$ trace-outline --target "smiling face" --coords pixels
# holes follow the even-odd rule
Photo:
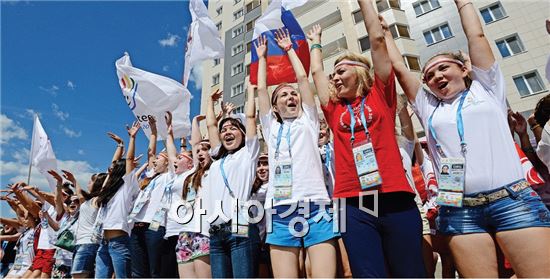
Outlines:
[[[467,77],[468,73],[465,66],[452,62],[453,59],[441,54],[440,56],[436,56],[428,61],[428,67],[424,73],[424,80],[426,84],[435,95],[444,100],[453,98],[455,96],[466,89],[466,84],[464,79]]]
[[[195,148],[196,148],[197,159],[202,168],[210,164],[211,162],[211,157],[209,153],[209,149],[210,149],[209,145],[208,145],[204,143],[200,143],[202,144],[198,144]]]
[[[358,85],[358,77],[353,65],[341,65],[337,67],[332,75],[331,81],[336,91],[338,97],[350,100],[355,98],[357,93]]]
[[[290,119],[297,118],[301,111],[301,102],[302,102],[300,94],[291,86],[287,85],[275,90],[273,94],[275,94],[274,99],[272,103],[273,111],[278,113],[282,119]]]
[[[68,210],[70,215],[73,215],[79,210],[80,206],[80,201],[78,197],[79,196],[72,196],[69,205]]]
[[[226,120],[222,125],[220,132],[220,137],[223,145],[225,149],[231,152],[237,150],[241,145],[244,139],[244,134],[240,127],[235,123],[232,122],[238,120]]]
[[[168,163],[168,159],[163,155],[159,154],[153,162],[154,168],[155,173],[163,173],[167,171]]]
[[[268,181],[269,177],[269,167],[267,157],[262,157],[264,158],[260,158],[258,162],[256,173],[259,179],[264,183]]]

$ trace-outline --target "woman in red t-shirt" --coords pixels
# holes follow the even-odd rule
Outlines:
[[[334,197],[345,200],[345,213],[346,231],[341,233],[348,253],[353,277],[426,277],[422,257],[422,226],[419,212],[414,200],[414,195],[406,179],[394,133],[395,126],[396,104],[395,78],[384,40],[384,34],[371,0],[358,0],[369,36],[374,67],[374,79],[370,72],[371,68],[370,61],[365,57],[352,53],[345,54],[335,61],[334,72],[329,80],[323,72],[321,46],[321,28],[316,26],[307,34],[312,43],[311,50],[311,71],[325,117],[330,127],[334,132],[335,166],[336,171],[335,178]],[[371,198],[375,190],[377,195]]]

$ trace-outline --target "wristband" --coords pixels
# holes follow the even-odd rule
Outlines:
[[[287,46],[285,46],[283,50],[286,52],[287,52],[292,49],[292,44],[291,44]]]
[[[322,47],[321,45],[316,43],[317,44],[312,44],[310,48],[310,51],[312,51],[312,50],[317,48],[321,50],[322,52]]]
[[[533,131],[537,128],[538,128],[542,127],[538,124],[536,124],[531,127],[529,128]]]
[[[466,6],[470,4],[472,4],[472,2],[468,2],[462,5],[462,6],[458,8],[458,12],[460,12],[461,9]]]
[[[118,145],[117,143],[117,147],[124,147],[123,143],[119,143]]]

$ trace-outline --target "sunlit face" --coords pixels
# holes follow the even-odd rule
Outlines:
[[[269,178],[269,167],[267,158],[263,159],[260,159],[258,162],[256,173],[259,179],[263,182],[267,182]]]
[[[318,146],[322,146],[328,143],[330,135],[328,129],[320,129],[319,135]]]
[[[275,98],[275,103],[272,109],[279,114],[283,119],[290,119],[297,118],[301,110],[301,97],[299,93],[291,86],[286,86],[276,91],[277,94]]]
[[[424,73],[424,79],[426,84],[432,92],[442,99],[450,99],[467,88],[464,79],[467,75],[466,67],[460,65],[449,61],[436,62],[439,60],[448,59],[446,56],[437,56],[429,61],[429,64],[436,63],[435,66],[429,68],[427,72]]]
[[[353,65],[348,65],[344,64],[337,67],[332,75],[331,81],[334,87],[339,98],[350,99],[355,99],[358,86],[358,77]]]
[[[198,144],[196,148],[197,159],[202,168],[210,164],[211,162],[211,157],[209,153],[209,149],[208,145],[204,144]]]
[[[163,173],[167,171],[168,163],[168,161],[166,157],[162,155],[159,154],[153,162],[154,168],[155,173]]]
[[[76,196],[72,196],[69,205],[68,210],[70,215],[74,215],[79,209],[80,205],[80,201],[78,197]]]
[[[243,140],[243,133],[239,128],[238,126],[233,125],[231,121],[226,121],[223,125],[220,131],[220,135],[224,148],[228,150],[228,151],[232,151],[238,149],[241,144]]]
[[[184,172],[192,168],[193,166],[193,160],[187,156],[180,154],[178,156],[174,166],[176,171],[176,174],[179,174]]]

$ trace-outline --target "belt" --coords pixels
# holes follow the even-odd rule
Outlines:
[[[228,223],[224,223],[217,225],[210,225],[209,232],[211,235],[219,232],[231,227],[231,222],[226,222]]]
[[[134,228],[148,227],[149,225],[149,223],[141,222],[137,222],[135,223],[134,224]]]
[[[485,194],[481,193],[473,197],[465,197],[463,200],[463,205],[471,207],[483,205],[488,204],[497,200],[507,197],[511,195],[515,196],[514,194],[531,186],[526,180],[521,180],[511,185],[502,187],[502,188],[493,192]]]

